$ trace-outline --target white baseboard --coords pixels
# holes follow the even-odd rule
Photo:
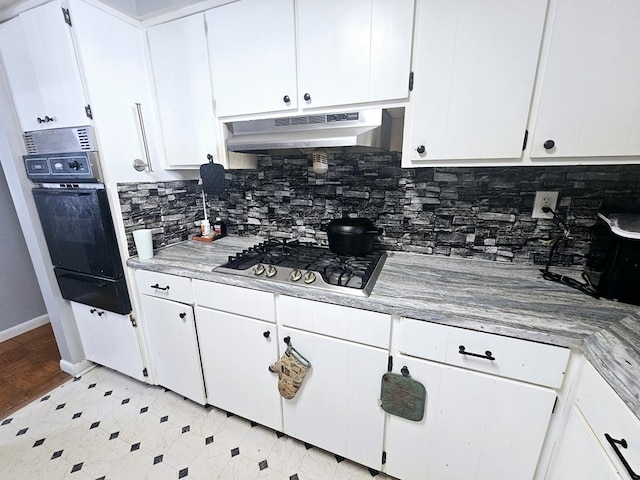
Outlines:
[[[73,376],[77,376],[82,373],[96,366],[93,362],[85,359],[79,362],[75,363],[60,359],[60,366],[61,370],[68,374]]]
[[[50,320],[48,314],[45,314],[17,325],[9,328],[0,332],[0,343],[27,332],[45,324],[50,323]]]

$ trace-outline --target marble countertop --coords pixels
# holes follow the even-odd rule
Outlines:
[[[227,237],[210,243],[187,241],[155,250],[153,259],[143,260],[133,257],[126,263],[131,267],[244,287],[423,320],[453,326],[578,349],[585,355],[636,414],[640,418],[640,386],[636,381],[640,373],[640,307],[591,297],[569,287],[543,279],[538,267],[489,261],[387,251],[388,258],[370,296],[364,297],[212,271],[214,266],[224,264],[229,256],[264,239],[256,237]]]

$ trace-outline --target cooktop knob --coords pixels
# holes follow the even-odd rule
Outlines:
[[[267,277],[270,278],[276,275],[277,271],[277,269],[272,265],[268,265],[265,270],[266,274]]]
[[[262,264],[259,264],[255,265],[253,270],[255,275],[262,275],[265,271],[265,266]]]
[[[309,284],[313,283],[316,279],[316,275],[313,272],[309,271],[304,274],[303,279],[304,283]]]
[[[295,269],[291,271],[290,275],[290,279],[293,281],[298,281],[302,277],[302,273],[300,270],[296,269]]]

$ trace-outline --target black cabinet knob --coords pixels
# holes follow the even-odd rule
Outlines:
[[[416,150],[419,154],[422,154],[426,152],[426,149],[424,145],[421,145],[417,147]]]
[[[283,102],[288,104],[289,102],[290,104],[290,97],[287,95],[286,94],[283,98]]]
[[[97,314],[98,312],[98,316],[101,316],[106,312],[102,311],[98,311]]]
[[[97,310],[95,308],[91,308],[93,309],[90,309],[90,313],[92,314],[96,312]]]
[[[555,147],[555,142],[552,140],[548,140],[544,142],[543,146],[545,150],[549,150]]]
[[[44,121],[48,123],[49,122],[55,121],[53,117],[45,116]]]
[[[267,340],[270,336],[270,331],[267,331],[263,332],[264,339],[265,338],[267,338]]]
[[[309,93],[305,93],[303,97],[305,101],[310,101],[311,99],[311,95]]]
[[[185,312],[181,312],[179,315],[180,318],[183,319],[186,317],[186,313]]]
[[[40,124],[45,122],[45,120],[39,117],[37,117],[37,123]]]

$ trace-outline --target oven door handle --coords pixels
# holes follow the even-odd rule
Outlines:
[[[69,272],[64,273],[58,273],[59,277],[65,277],[74,280],[79,281],[100,287],[103,287],[109,285],[109,283],[100,279],[86,275],[79,275]]]

